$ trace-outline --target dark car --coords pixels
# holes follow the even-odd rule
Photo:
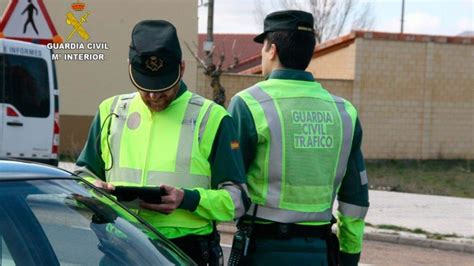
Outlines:
[[[194,265],[191,259],[149,225],[118,203],[109,195],[103,192],[84,180],[68,172],[50,166],[0,159],[0,265]]]

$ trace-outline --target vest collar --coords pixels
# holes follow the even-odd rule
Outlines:
[[[309,72],[301,70],[290,69],[286,68],[287,69],[278,69],[271,72],[267,79],[288,79],[293,80],[310,81],[314,81],[313,75]]]
[[[175,100],[180,97],[183,93],[187,91],[187,86],[184,82],[184,81],[181,80],[180,82],[180,86],[175,98]]]

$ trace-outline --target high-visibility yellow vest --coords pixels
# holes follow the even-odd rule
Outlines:
[[[255,159],[251,164],[247,173],[248,187],[252,202],[258,204],[257,217],[284,223],[319,222],[329,222],[332,216],[332,206],[346,170],[348,159],[351,149],[357,112],[350,102],[331,94],[321,87],[320,83],[294,80],[268,79],[238,94],[247,105],[253,117],[258,137]]]
[[[138,93],[126,94],[109,98],[100,104],[99,109],[102,128],[100,144],[102,152],[101,156],[105,163],[106,175],[106,181],[116,186],[157,186],[165,184],[183,188],[211,188],[211,169],[208,160],[220,122],[227,113],[223,108],[193,93],[186,91],[161,112],[151,112],[141,99]],[[133,210],[156,228],[165,227],[199,228],[206,227],[212,228],[212,222],[202,218],[187,210],[177,209],[171,214],[166,215],[153,211],[138,208]]]

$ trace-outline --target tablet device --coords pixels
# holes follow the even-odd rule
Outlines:
[[[128,201],[132,201],[138,198],[148,203],[158,204],[161,203],[161,196],[166,195],[165,189],[158,187],[136,187],[120,186],[116,186],[114,191],[110,191],[112,195],[116,196],[118,201],[122,201],[126,202]]]

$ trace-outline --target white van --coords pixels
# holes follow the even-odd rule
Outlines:
[[[57,165],[58,161],[59,129],[59,119],[58,90],[54,63],[51,59],[51,51],[42,45],[0,38],[0,157],[11,157]]]

